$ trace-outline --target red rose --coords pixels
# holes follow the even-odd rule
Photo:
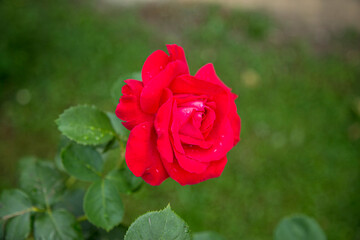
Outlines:
[[[128,83],[122,88],[122,95],[116,110],[116,114],[120,119],[124,120],[123,125],[131,131],[127,144],[125,157],[128,167],[136,176],[141,177],[148,183],[152,185],[159,185],[169,176],[182,185],[195,184],[208,179],[220,176],[227,162],[226,154],[239,141],[240,129],[240,122],[235,103],[236,96],[217,76],[212,64],[205,65],[192,77],[189,72],[183,49],[176,45],[168,45],[169,56],[163,50],[157,50],[147,58],[142,69],[142,82],[130,79],[124,82]]]

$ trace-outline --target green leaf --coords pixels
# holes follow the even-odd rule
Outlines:
[[[102,153],[106,153],[107,151],[112,150],[118,148],[119,148],[119,144],[114,137],[112,140],[111,140],[106,144],[102,146],[100,144],[100,147],[102,147]]]
[[[143,181],[140,177],[136,177],[128,168],[126,165],[124,168],[111,171],[106,177],[106,178],[114,183],[120,192],[125,193],[132,193],[138,190],[141,186],[143,182]]]
[[[193,240],[225,240],[225,238],[219,234],[215,232],[211,231],[204,231],[202,232],[194,233],[193,236]]]
[[[106,143],[111,140],[115,136],[115,132],[111,124],[109,119],[105,113],[94,107],[86,106],[76,106],[68,109],[63,112],[56,121],[59,129],[62,133],[70,139],[82,144],[89,145],[97,145],[101,144]]]
[[[122,87],[126,84],[124,81],[124,80],[129,79],[141,80],[141,72],[133,72],[135,73],[128,74],[120,77],[113,85],[111,91],[111,95],[115,104],[118,104],[120,98],[122,94]]]
[[[39,214],[35,219],[34,228],[34,234],[35,240],[76,240],[83,239],[80,227],[75,218],[75,217],[65,210],[56,210],[52,212],[47,212],[43,214]]]
[[[0,239],[4,239],[4,231],[5,233],[4,229],[5,225],[3,220],[0,219]]]
[[[112,149],[103,154],[104,164],[104,168],[103,172],[106,173],[108,173],[114,169],[118,168],[125,159],[123,154],[122,153],[120,148],[114,148],[116,149]]]
[[[27,195],[27,194],[20,190],[16,189],[11,189],[13,190],[4,190],[1,195],[0,198],[0,217],[4,220],[6,220],[12,217],[13,217],[24,214],[31,211],[32,209],[32,205],[30,199]]]
[[[61,154],[63,166],[69,174],[81,180],[88,181],[95,181],[101,178],[101,173],[103,166],[103,161],[101,155],[94,148],[87,146],[80,145],[75,143],[71,143],[65,148],[63,150],[62,154]]]
[[[57,152],[55,156],[55,164],[57,168],[61,171],[65,172],[66,170],[64,168],[62,161],[61,154],[64,148],[68,146],[71,142],[68,138],[63,135],[62,134],[58,145]]]
[[[23,191],[27,192],[30,197],[34,202],[44,206],[49,206],[59,200],[63,193],[65,188],[63,176],[61,174],[55,167],[52,163],[44,161],[38,161],[33,158],[27,158],[20,161],[20,186]]]
[[[111,123],[116,133],[125,141],[127,140],[129,135],[130,131],[127,129],[122,125],[122,121],[114,114],[116,113],[106,112],[107,115],[110,120]]]
[[[25,239],[29,236],[31,228],[30,225],[31,221],[30,220],[30,216],[31,214],[29,212],[22,215],[13,218],[9,220],[9,221],[6,225],[5,236],[5,240],[21,240]]]
[[[127,232],[124,240],[135,240],[139,239],[146,240],[160,239],[173,240],[190,240],[191,238],[189,228],[187,224],[178,216],[171,210],[170,206],[167,206],[165,209],[157,212],[150,212],[143,215],[139,217],[136,221],[132,223]]]
[[[319,225],[314,219],[304,215],[296,215],[298,216],[287,217],[282,220],[278,225],[275,231],[275,235],[274,240],[287,240],[291,239],[292,240],[326,240],[325,234]]]
[[[93,183],[88,189],[84,199],[84,210],[87,217],[90,222],[99,227],[103,228],[108,231],[120,223],[123,217],[124,211],[123,205],[118,191],[115,185],[109,180],[104,179]]]
[[[58,202],[54,207],[56,209],[65,209],[67,210],[75,216],[78,217],[84,215],[83,206],[83,201],[85,194],[85,190],[81,188],[77,189],[71,189],[67,190],[63,197],[62,201]]]

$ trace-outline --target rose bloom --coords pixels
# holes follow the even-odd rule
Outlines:
[[[151,185],[159,185],[166,179],[170,177],[182,185],[194,184],[220,176],[227,162],[226,153],[239,142],[240,130],[240,122],[235,103],[236,96],[219,78],[216,74],[212,64],[206,64],[194,76],[190,75],[184,52],[182,48],[176,45],[167,45],[169,56],[162,50],[154,51],[146,60],[142,69],[142,82],[133,79],[125,80],[126,84],[122,89],[122,95],[116,109],[116,115],[120,118],[127,129],[131,130],[127,144],[125,157],[127,165],[134,175],[142,178]]]

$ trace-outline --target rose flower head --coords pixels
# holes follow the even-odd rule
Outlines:
[[[240,121],[235,103],[236,96],[219,78],[216,74],[212,64],[206,64],[194,76],[190,75],[189,70],[183,49],[176,45],[167,45],[169,55],[161,50],[154,51],[146,60],[142,69],[142,81],[130,79],[125,80],[126,84],[122,89],[122,95],[116,109],[116,116],[124,121],[123,125],[131,131],[127,143],[125,157],[127,165],[134,175],[142,178],[151,185],[160,185],[168,176],[182,185],[194,184],[220,176],[227,162],[226,153],[239,142],[240,130]]]

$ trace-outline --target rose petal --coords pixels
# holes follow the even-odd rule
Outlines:
[[[166,171],[163,166],[164,165],[157,164],[159,165],[154,166],[149,169],[142,175],[142,179],[149,184],[153,186],[157,186],[159,185],[165,180],[169,177]]]
[[[190,158],[187,156],[176,151],[174,151],[176,159],[181,167],[182,168],[186,171],[192,173],[198,174],[202,173],[206,170],[210,163],[200,162]]]
[[[188,94],[179,94],[179,93],[175,95],[174,98],[176,98],[178,105],[179,106],[183,107],[190,106],[194,106],[190,104],[193,102],[203,102],[207,101],[208,96],[204,95],[200,95]]]
[[[208,63],[199,69],[197,73],[195,75],[196,78],[210,82],[214,84],[216,84],[230,91],[231,91],[231,89],[225,85],[217,75],[215,71],[214,67],[212,63]]]
[[[224,157],[227,153],[233,147],[234,139],[233,131],[231,127],[230,123],[227,119],[221,127],[219,132],[217,136],[213,136],[209,139],[213,139],[213,146],[209,149],[203,149],[199,147],[195,146],[191,147],[187,146],[183,146],[185,153],[185,155],[191,158],[201,162],[206,162],[215,161],[220,159]]]
[[[173,80],[169,87],[174,94],[185,94],[202,95],[206,95],[209,100],[208,104],[214,104],[210,102],[215,102],[216,106],[222,106],[220,107],[212,107],[216,112],[217,117],[223,118],[227,116],[229,100],[231,98],[229,97],[230,93],[226,90],[218,85],[202,80],[196,78],[190,75],[181,75]]]
[[[207,149],[211,147],[213,143],[211,142],[205,141],[202,139],[197,139],[190,136],[188,136],[180,134],[180,139],[182,143],[190,145],[196,145],[202,148],[203,148]]]
[[[185,74],[177,77],[172,81],[170,85],[170,89],[175,93],[183,94],[200,95],[213,96],[218,94],[222,92],[227,92],[227,91],[218,85],[213,83],[196,78],[190,75]]]
[[[156,146],[156,134],[152,123],[147,122],[137,125],[131,132],[127,144],[126,149],[125,158],[127,165],[134,175],[138,177],[142,177],[145,181],[151,185],[158,185],[162,183],[168,176],[168,175],[164,168],[158,152]]]
[[[202,80],[197,79],[189,75],[182,75],[173,80],[170,87],[174,94],[180,93],[184,94],[189,93],[189,94],[208,95],[209,103],[213,102],[217,105],[212,107],[215,113],[216,117],[214,121],[212,129],[208,136],[219,136],[219,127],[222,126],[224,121],[227,121],[227,119],[229,108],[229,102],[231,99],[230,92],[226,90],[218,85]]]
[[[142,74],[142,80],[145,86],[148,82],[149,82],[164,69],[169,62],[170,61],[169,57],[165,52],[161,50],[156,50],[158,51],[153,52],[146,60],[142,68],[141,76]]]
[[[179,107],[178,105],[177,110],[177,119],[180,123],[180,127],[181,126],[186,123],[190,119],[193,114],[193,111],[196,110],[192,107]]]
[[[181,127],[179,131],[179,133],[183,135],[188,136],[201,140],[203,140],[203,136],[200,130],[190,123],[188,122],[182,126]]]
[[[140,104],[143,111],[147,113],[156,113],[159,107],[159,104],[163,89],[168,87],[171,82],[178,76],[187,73],[187,65],[183,62],[178,60],[168,64],[164,70],[162,71],[155,77],[145,85],[142,91],[140,99]]]
[[[176,100],[174,100],[173,108],[172,112],[171,125],[170,131],[171,129],[171,136],[170,140],[175,150],[181,153],[184,153],[184,150],[181,144],[179,133],[179,130],[181,126],[181,120],[179,116],[180,114],[177,108]]]
[[[187,67],[187,71],[183,74],[189,74],[188,64],[187,63],[185,55],[183,48],[175,44],[171,44],[173,45],[167,45],[167,47],[170,57],[169,56],[170,61],[174,61],[179,60],[185,63]]]
[[[173,155],[174,155],[172,147],[170,140],[169,132],[170,126],[170,121],[172,113],[173,103],[173,97],[171,92],[169,89],[165,89],[164,94],[164,98],[167,99],[164,104],[160,107],[157,113],[154,123],[158,138],[157,139],[157,147],[162,159],[169,162],[173,162]]]
[[[184,186],[185,185],[197,184],[198,183],[209,179],[219,177],[223,171],[227,162],[227,158],[225,157],[221,159],[222,160],[212,162],[204,173],[200,174],[196,174],[188,172],[181,168],[176,162],[172,163],[167,163],[169,162],[164,163],[164,166],[168,173],[170,177],[176,181],[180,184]]]
[[[230,91],[231,91],[231,89],[225,85],[217,75],[214,68],[213,64],[210,63],[205,65],[201,68],[199,70],[195,75],[195,77],[221,86]],[[237,97],[235,94],[231,93],[234,97],[230,102],[230,107],[231,109],[228,116],[231,123],[232,128],[234,131],[234,146],[237,144],[240,139],[240,118],[237,113],[235,102],[234,102]]]
[[[123,124],[127,129],[131,130],[137,125],[143,122],[152,122],[155,116],[143,112],[140,107],[140,103],[139,99],[143,86],[142,82],[135,80],[128,79],[130,80],[124,80],[127,84],[123,86],[122,91],[123,95],[120,99],[115,112],[118,118],[125,121]]]
[[[214,122],[216,118],[216,116],[214,110],[210,108],[206,108],[206,112],[205,117],[204,116],[200,129],[205,139],[208,136],[213,127]]]

